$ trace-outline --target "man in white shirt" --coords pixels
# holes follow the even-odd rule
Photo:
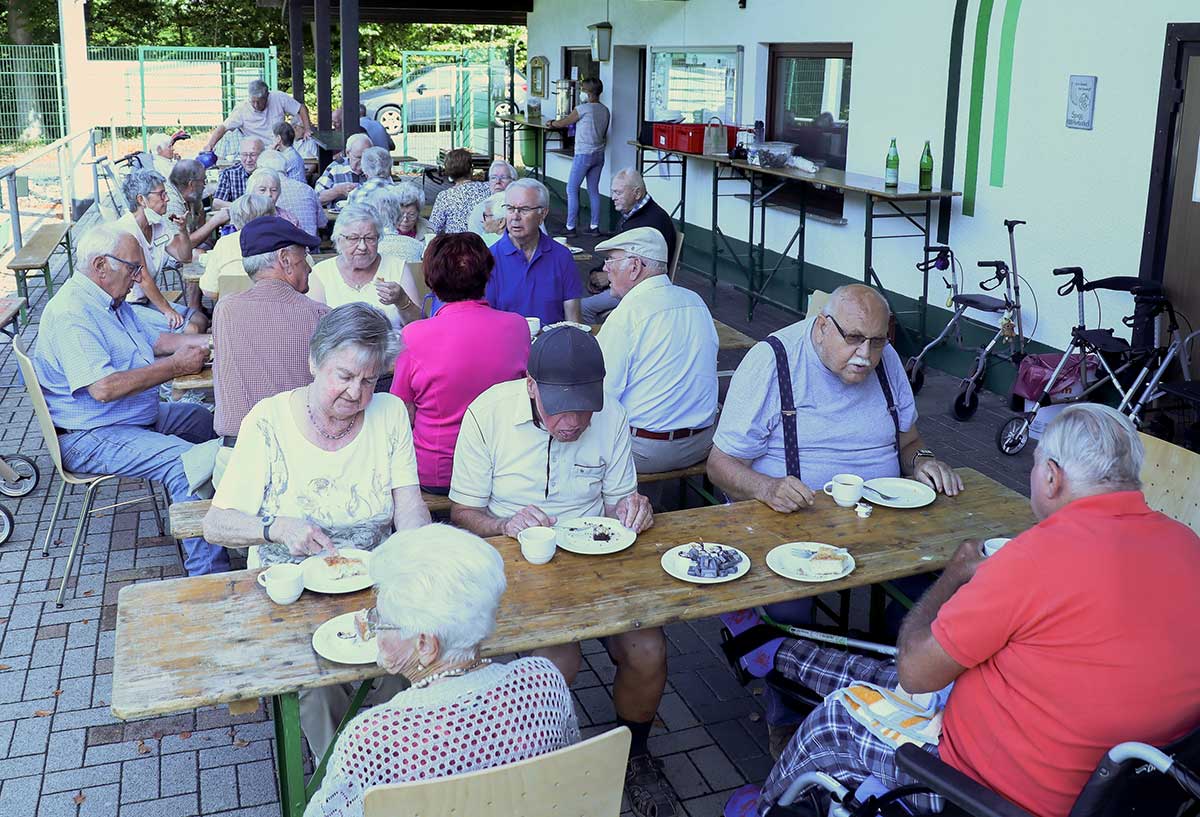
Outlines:
[[[150,138],[149,145],[153,161],[153,169],[165,178],[169,178],[175,163],[179,158],[178,154],[174,151],[170,135],[163,133],[158,133]]]
[[[253,136],[261,139],[264,145],[274,144],[274,126],[284,120],[285,115],[292,115],[297,139],[302,139],[313,129],[307,107],[283,92],[270,90],[263,80],[256,79],[250,82],[248,88],[248,99],[235,107],[226,120],[213,131],[203,150],[211,152],[227,131],[239,130],[243,139]]]
[[[634,462],[638,473],[654,473],[688,467],[707,458],[711,445],[717,409],[717,362],[718,340],[711,314],[699,294],[673,284],[667,275],[668,249],[662,233],[651,227],[635,227],[597,245],[596,252],[606,252],[605,269],[618,302],[597,336],[605,358],[605,393],[619,402],[628,414]],[[659,483],[646,487],[662,489]]]
[[[465,413],[456,445],[450,492],[452,522],[481,536],[516,536],[523,529],[581,516],[605,515],[638,532],[650,527],[654,518],[649,501],[638,493],[625,412],[617,402],[604,398],[605,363],[598,343],[588,332],[569,326],[557,326],[543,333],[532,345],[525,379],[496,384],[472,402]],[[618,722],[629,727],[633,735],[625,788],[635,813],[641,816],[683,814],[645,746],[666,681],[666,647],[661,628],[645,628],[604,639],[617,668],[613,694]],[[578,672],[581,657],[577,642],[535,651],[555,662],[570,684]]]

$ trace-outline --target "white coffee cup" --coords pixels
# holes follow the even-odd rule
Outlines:
[[[520,531],[517,538],[520,544],[523,557],[530,563],[539,565],[549,562],[553,557],[556,551],[556,533],[553,528],[542,526],[533,526]]]
[[[297,600],[304,590],[304,582],[303,571],[299,565],[288,563],[278,563],[260,572],[257,577],[257,582],[266,589],[267,594],[273,602],[283,605],[290,604]]]
[[[832,497],[839,506],[849,508],[855,506],[862,497],[864,481],[861,477],[851,474],[837,474],[823,487],[824,493]]]
[[[527,317],[526,319],[530,332],[531,338],[536,336],[540,331],[542,326],[540,317]]]
[[[1006,544],[1011,541],[1011,538],[1001,537],[990,538],[984,541],[982,550],[985,556],[989,556],[993,555]]]

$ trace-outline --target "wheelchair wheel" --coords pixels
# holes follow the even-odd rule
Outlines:
[[[31,493],[37,486],[40,479],[40,474],[33,460],[22,455],[13,454],[4,456],[4,461],[18,476],[17,480],[11,481],[0,478],[0,494],[9,497],[16,498],[23,497]]]
[[[11,536],[14,529],[14,520],[12,514],[7,508],[0,506],[0,545],[6,543]]]
[[[914,396],[920,392],[925,382],[925,367],[923,362],[917,360],[917,358],[910,358],[906,365],[905,370],[909,380],[912,392]]]
[[[1002,453],[1011,456],[1018,454],[1025,446],[1029,439],[1030,422],[1025,416],[1019,416],[1010,419],[999,429],[996,439],[997,446]]]
[[[972,382],[966,385],[961,389],[954,402],[953,407],[954,416],[960,421],[968,421],[976,412],[980,403],[976,384]]]

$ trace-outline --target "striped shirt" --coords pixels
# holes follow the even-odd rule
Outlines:
[[[361,172],[356,173],[351,170],[348,164],[342,161],[337,161],[331,163],[318,179],[314,186],[317,192],[328,190],[339,184],[350,182],[361,184],[366,181],[366,176]]]

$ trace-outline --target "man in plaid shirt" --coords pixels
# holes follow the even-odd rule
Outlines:
[[[370,138],[365,133],[355,133],[347,140],[344,160],[332,162],[317,180],[315,187],[322,205],[327,205],[347,197],[360,184],[366,181],[366,175],[362,172],[361,164],[364,151],[372,146]]]
[[[263,141],[255,136],[241,140],[240,146],[239,164],[221,171],[217,187],[213,199],[213,208],[226,208],[246,192],[247,180],[257,167],[258,158],[264,148]]]

